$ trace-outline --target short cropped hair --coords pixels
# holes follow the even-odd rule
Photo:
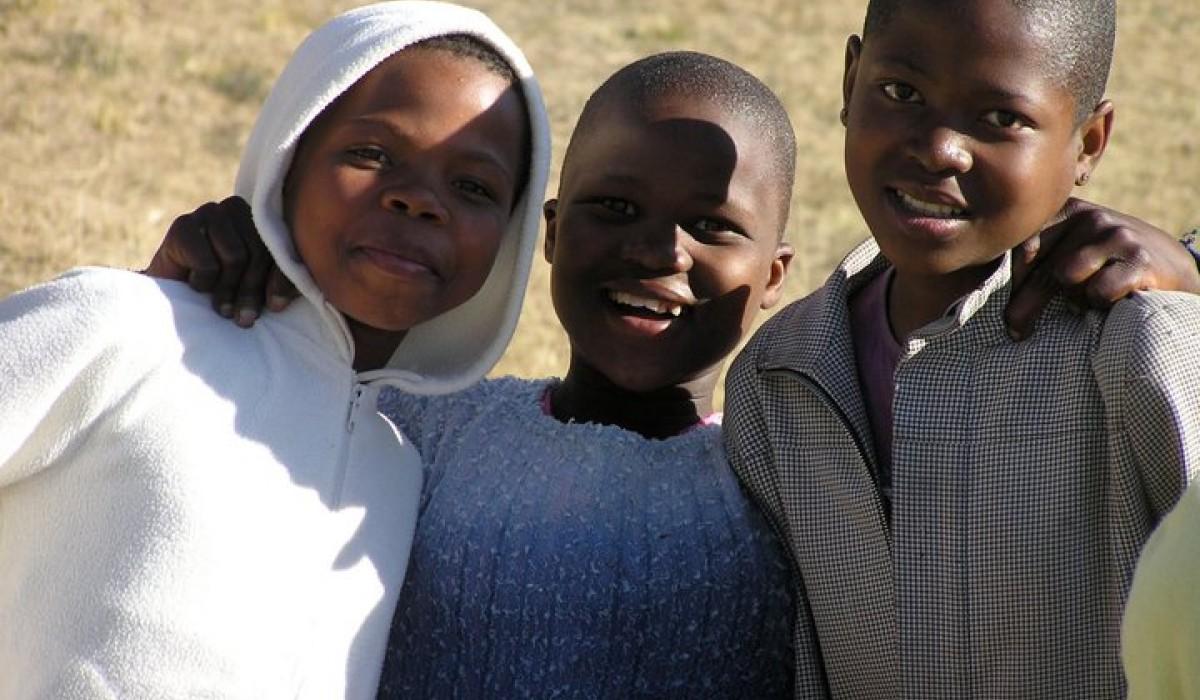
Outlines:
[[[497,50],[485,42],[471,35],[459,33],[436,36],[413,43],[409,48],[421,48],[445,51],[458,57],[475,60],[494,74],[513,84],[519,84],[516,72]]]
[[[1073,96],[1076,102],[1076,120],[1081,121],[1094,111],[1103,99],[1112,60],[1116,28],[1116,0],[1006,0],[1030,18],[1032,26],[1051,38],[1055,51],[1045,56],[1043,62],[1048,74],[1063,76],[1063,85]],[[961,4],[962,0],[869,0],[863,30],[863,41],[867,41],[870,35],[884,29],[895,13],[902,10],[907,2],[920,2],[926,5],[942,5],[948,8]]]
[[[706,54],[690,51],[675,51],[648,56],[623,67],[605,81],[586,102],[568,146],[565,162],[569,162],[572,146],[586,134],[609,106],[640,108],[665,98],[694,98],[704,100],[748,122],[757,136],[767,142],[775,174],[781,186],[781,236],[789,209],[795,173],[796,145],[795,134],[785,108],[772,90],[748,71],[728,61]]]

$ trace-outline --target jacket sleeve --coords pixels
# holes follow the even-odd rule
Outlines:
[[[1200,298],[1187,294],[1157,292],[1137,295],[1115,306],[1107,321],[1097,361],[1099,381],[1109,415],[1116,449],[1134,464],[1155,523],[1169,511],[1190,482],[1200,475]]]
[[[0,488],[33,475],[78,448],[79,439],[106,407],[114,376],[127,361],[117,350],[117,327],[128,314],[117,301],[119,290],[97,282],[109,275],[133,274],[81,270],[13,295],[0,302]]]

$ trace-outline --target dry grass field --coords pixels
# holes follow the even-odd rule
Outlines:
[[[229,192],[241,145],[272,79],[303,35],[330,15],[359,3],[327,0],[196,0],[187,4],[157,0],[0,0],[0,295],[82,263],[142,267],[174,216]],[[711,52],[746,66],[774,88],[789,107],[800,142],[800,161],[789,234],[798,251],[790,283],[793,297],[813,288],[852,244],[865,235],[842,176],[839,85],[845,36],[857,30],[866,1],[776,0],[671,0],[647,3],[630,0],[469,0],[490,14],[523,46],[540,75],[553,116],[556,168],[573,121],[588,93],[618,66],[652,51],[685,48]],[[1200,224],[1200,97],[1195,83],[1200,6],[1196,0],[1123,0],[1118,51],[1109,93],[1117,103],[1116,135],[1101,169],[1083,195],[1175,230]],[[562,371],[566,348],[547,296],[548,268],[538,261],[517,338],[497,371],[534,376]]]

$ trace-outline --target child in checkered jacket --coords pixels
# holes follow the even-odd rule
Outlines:
[[[850,187],[873,238],[852,252],[818,292],[788,307],[763,327],[732,367],[727,384],[726,442],[731,460],[742,482],[782,531],[795,563],[801,598],[796,651],[822,666],[828,694],[835,698],[1124,697],[1118,630],[1134,563],[1152,529],[1200,468],[1200,367],[1200,298],[1180,293],[1138,293],[1105,312],[1073,313],[1066,297],[1051,301],[1031,339],[1014,344],[1006,332],[1003,313],[1020,260],[1009,251],[1045,226],[1091,176],[1110,138],[1114,105],[1103,97],[1115,31],[1113,0],[966,0],[948,3],[871,0],[863,34],[848,39],[844,84],[845,163]]]

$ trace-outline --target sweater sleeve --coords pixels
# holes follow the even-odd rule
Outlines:
[[[1152,515],[1157,522],[1170,510],[1189,483],[1200,474],[1200,356],[1200,298],[1186,294],[1157,292],[1137,295],[1115,306],[1106,323],[1096,367],[1099,382],[1114,431],[1115,450],[1134,463]]]

